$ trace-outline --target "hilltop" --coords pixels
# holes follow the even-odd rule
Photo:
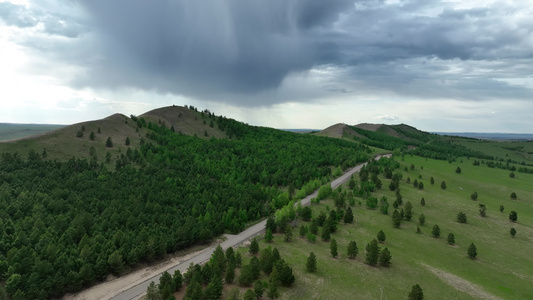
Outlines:
[[[67,160],[73,157],[80,158],[90,158],[95,156],[101,160],[110,152],[113,162],[117,156],[129,149],[139,149],[141,142],[146,136],[148,130],[135,121],[142,118],[146,124],[151,123],[168,128],[173,128],[176,132],[206,139],[212,137],[225,138],[226,134],[219,129],[215,119],[209,111],[198,112],[197,109],[178,106],[170,106],[156,109],[145,113],[138,117],[125,115],[117,113],[102,119],[82,122],[66,126],[40,134],[17,139],[0,142],[0,152],[16,152],[25,158],[32,150],[48,159]],[[109,137],[113,143],[113,147],[106,147],[106,142]],[[126,146],[126,139],[130,140]]]

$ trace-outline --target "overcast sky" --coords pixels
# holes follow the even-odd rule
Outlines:
[[[487,0],[452,1],[418,0],[351,0],[112,0],[0,0],[0,122],[68,124],[102,118],[117,112],[138,115],[155,108],[171,105],[192,105],[251,124],[279,128],[306,128],[321,129],[336,123],[406,123],[425,131],[533,133],[533,6],[530,0],[491,1]]]

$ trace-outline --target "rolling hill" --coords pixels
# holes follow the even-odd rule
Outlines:
[[[205,139],[212,137],[223,138],[227,135],[217,127],[215,118],[207,111],[199,112],[195,109],[177,106],[169,106],[147,112],[138,117],[133,116],[129,117],[122,114],[114,114],[103,119],[77,123],[37,135],[25,137],[21,139],[4,141],[0,142],[0,152],[16,152],[25,158],[31,150],[39,154],[46,153],[45,158],[66,161],[73,157],[89,159],[95,155],[98,160],[103,160],[107,153],[111,153],[111,164],[115,161],[119,156],[129,148],[138,150],[142,139],[146,138],[147,129],[139,125],[135,120],[143,118],[146,124],[150,123],[169,128],[173,127],[176,132]],[[113,147],[106,147],[106,142],[109,137],[113,141]],[[129,139],[129,145],[126,145],[126,139]],[[91,140],[91,133],[95,135]]]

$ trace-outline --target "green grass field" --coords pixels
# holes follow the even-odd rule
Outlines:
[[[479,140],[456,138],[455,142],[474,150],[483,152],[484,153],[505,160],[509,159],[520,162],[532,163],[533,159],[533,141],[495,141]]]
[[[374,194],[379,198],[384,195],[390,200],[389,215],[383,215],[377,210],[367,210],[361,198],[362,205],[356,204],[354,211],[356,221],[352,224],[339,224],[337,232],[331,235],[337,240],[339,247],[339,257],[335,259],[330,256],[329,244],[318,237],[315,245],[298,236],[298,227],[307,222],[299,221],[294,230],[294,240],[288,243],[283,241],[283,235],[276,235],[271,245],[277,247],[284,258],[293,266],[297,281],[291,289],[282,289],[282,299],[405,299],[412,285],[417,283],[422,287],[426,299],[533,299],[533,258],[527,250],[533,249],[533,205],[530,201],[533,197],[532,175],[519,173],[515,179],[509,178],[508,171],[473,165],[466,157],[462,163],[451,163],[416,157],[406,156],[401,168],[403,179],[400,187],[404,203],[409,200],[413,205],[413,220],[403,221],[400,229],[393,229],[391,218],[393,210],[394,193],[388,190],[388,180],[382,178],[384,188]],[[388,238],[382,248],[387,247],[392,255],[392,264],[390,268],[368,266],[364,262],[365,245],[374,238],[379,230],[383,230]],[[305,271],[305,261],[311,250],[318,256],[318,273],[310,274]],[[350,240],[356,240],[360,253],[355,260],[347,259],[346,248]],[[317,216],[320,210],[334,207],[331,199],[312,206],[313,216]],[[425,189],[421,191],[406,183],[406,177],[424,182]],[[475,261],[468,258],[467,249],[472,242],[477,246],[478,257]],[[456,214],[461,211],[467,214],[468,224],[456,223]],[[426,225],[420,226],[422,234],[417,234],[418,216],[422,212],[426,217]],[[441,237],[437,239],[431,236],[431,230],[434,224],[438,224],[441,230]],[[487,217],[483,218],[478,214],[479,202],[487,205]],[[511,223],[507,217],[512,209],[518,213],[518,223]],[[454,233],[456,246],[448,246],[446,239],[449,232]],[[518,231],[513,239],[508,232],[512,226]],[[477,201],[470,200],[470,195],[476,191],[479,196]],[[517,192],[518,200],[510,200],[510,192]],[[404,166],[416,165],[415,170],[404,171]],[[442,180],[448,185],[446,191],[439,188]],[[419,200],[424,196],[427,206],[422,207]],[[435,177],[435,185],[430,184],[430,176]],[[506,207],[501,214],[498,209],[501,204]],[[461,167],[462,173],[456,174],[457,165]],[[261,240],[261,249],[267,244]]]

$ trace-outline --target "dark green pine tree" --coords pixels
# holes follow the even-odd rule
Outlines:
[[[275,233],[276,231],[276,225],[275,220],[274,218],[270,216],[267,220],[266,225],[266,229],[270,229],[272,233]]]
[[[354,218],[353,213],[351,207],[348,207],[344,215],[343,221],[345,222],[343,223],[352,223]]]
[[[350,241],[349,246],[348,244],[347,254],[350,259],[354,259],[357,255],[358,253],[358,249],[357,245],[355,241]]]
[[[264,236],[265,241],[268,243],[272,242],[273,238],[273,236],[272,232],[269,227],[267,230],[266,228],[266,232]]]
[[[366,247],[366,261],[368,265],[374,266],[377,264],[380,250],[379,247],[377,239],[373,239]]]
[[[203,294],[202,287],[200,283],[196,281],[192,281],[187,287],[185,294],[185,298],[187,299],[196,300],[201,300],[203,296]]]
[[[436,238],[439,238],[440,236],[440,229],[438,225],[434,225],[432,229],[432,236]]]
[[[412,214],[412,209],[413,207],[410,201],[407,201],[404,208],[404,219],[408,221],[410,221],[412,218],[413,212]]]
[[[207,286],[205,291],[204,293],[204,297],[203,299],[213,300],[217,300],[221,298],[223,289],[223,284],[222,280],[220,276],[216,275],[211,280]]]
[[[391,255],[387,247],[381,251],[381,252],[379,256],[379,264],[384,267],[389,267],[390,265],[392,256]]]
[[[254,238],[251,243],[249,247],[249,253],[253,254],[251,255],[256,255],[259,251],[259,246],[257,241],[256,238]]]
[[[246,265],[241,268],[241,272],[238,280],[240,285],[243,286],[247,287],[250,286],[253,282],[253,274],[251,265]]]
[[[469,258],[474,259],[476,258],[477,254],[477,249],[475,245],[473,244],[475,243],[471,243],[471,244],[468,249],[467,253],[468,253]]]
[[[307,227],[303,225],[302,224],[299,230],[299,236],[303,238],[305,235],[306,237],[306,235],[308,231]]]
[[[315,272],[317,269],[317,261],[316,256],[312,251],[307,259],[306,266],[307,271],[311,273]]]
[[[233,262],[230,262],[228,265],[228,267],[225,274],[225,282],[228,284],[234,283],[233,282],[235,278],[235,266]]]
[[[329,226],[323,226],[322,230],[322,234],[321,236],[322,240],[326,241],[330,240],[331,235],[330,228]]]
[[[252,275],[253,280],[257,280],[259,278],[261,270],[260,263],[259,259],[255,256],[250,260],[250,264]]]
[[[292,268],[282,259],[281,259],[276,262],[276,267],[275,267],[278,272],[279,284],[280,282],[283,286],[290,287],[295,281],[295,279]]]
[[[174,291],[176,291],[180,290],[183,284],[183,277],[180,271],[181,270],[176,270],[174,273],[172,278],[173,282]]]
[[[290,242],[291,241],[293,236],[293,232],[291,226],[286,226],[285,230],[284,231],[285,235],[284,239],[286,242]]]
[[[449,233],[447,239],[448,244],[450,245],[454,245],[455,243],[455,238],[453,233]]]
[[[408,300],[423,300],[424,298],[423,292],[421,287],[417,284],[414,284],[416,285],[413,285],[411,290],[409,294],[408,295]]]
[[[380,230],[377,235],[377,240],[381,243],[382,243],[386,240],[386,236],[384,232],[381,230]]]
[[[309,227],[309,232],[315,235],[319,234],[318,233],[318,229],[319,227],[317,219],[313,219],[311,222],[310,229]]]
[[[336,239],[332,239],[330,245],[330,252],[332,256],[332,257],[336,258],[338,255],[337,243]]]
[[[400,228],[401,224],[401,220],[402,220],[400,213],[396,210],[395,209],[392,215],[393,227],[396,228]]]

